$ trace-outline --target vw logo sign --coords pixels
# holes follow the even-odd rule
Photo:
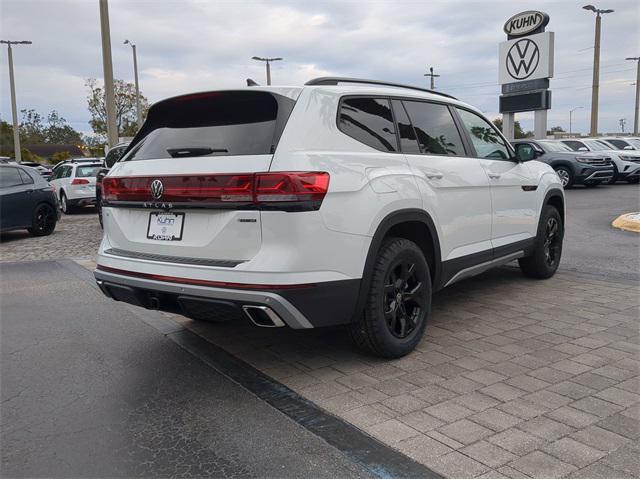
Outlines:
[[[159,199],[162,195],[164,191],[164,187],[162,182],[160,180],[156,179],[151,183],[150,188],[151,194],[154,199]]]
[[[538,47],[535,42],[527,38],[523,38],[512,45],[508,52],[506,59],[506,66],[508,74],[513,78],[517,80],[524,80],[533,74],[538,66],[540,58],[540,52]]]

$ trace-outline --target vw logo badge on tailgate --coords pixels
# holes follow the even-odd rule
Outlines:
[[[154,199],[158,199],[162,196],[164,189],[163,183],[160,180],[156,179],[151,183],[150,188],[151,194]]]

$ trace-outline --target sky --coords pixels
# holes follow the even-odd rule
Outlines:
[[[569,128],[569,110],[580,106],[573,114],[573,131],[588,132],[590,114],[595,14],[581,8],[587,0],[521,1],[472,0],[390,1],[287,1],[109,0],[109,9],[114,77],[133,82],[132,50],[122,42],[127,38],[137,45],[140,87],[151,102],[181,93],[244,86],[246,77],[265,84],[265,65],[250,59],[254,56],[284,57],[272,67],[273,85],[301,85],[311,78],[330,75],[379,79],[429,87],[425,74],[432,65],[438,75],[435,87],[479,108],[491,119],[498,117],[498,44],[507,39],[501,27],[510,16],[524,10],[541,10],[551,15],[547,31],[555,31],[555,75],[551,81],[552,107],[548,114],[548,125]],[[0,40],[33,40],[33,45],[13,47],[18,109],[34,109],[43,114],[56,109],[77,130],[89,133],[86,78],[103,78],[98,0],[0,0]],[[626,118],[626,131],[633,128],[636,65],[624,57],[640,56],[640,0],[605,0],[596,7],[616,10],[602,18],[599,131],[620,132],[619,119]],[[11,121],[6,46],[0,53],[0,119]],[[533,113],[516,114],[524,129],[533,130]]]

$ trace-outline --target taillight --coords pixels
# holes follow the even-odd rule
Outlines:
[[[72,180],[71,185],[79,185],[88,184],[91,182],[87,179],[80,178],[76,178]]]
[[[175,205],[227,208],[280,209],[295,211],[318,210],[327,192],[329,183],[329,174],[325,172],[277,172],[266,173],[195,175],[152,177],[105,177],[102,181],[102,196],[104,202],[135,202],[171,203]],[[156,180],[162,185],[157,185]]]

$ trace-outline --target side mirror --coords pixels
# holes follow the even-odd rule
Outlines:
[[[522,147],[516,149],[516,157],[518,161],[524,162],[532,160],[536,158],[536,152],[533,148],[529,147]]]
[[[626,150],[631,150],[635,149],[630,145],[625,146],[623,149]]]
[[[582,151],[584,152],[589,151],[588,148],[587,148],[583,146],[581,147],[579,147],[577,151]]]

